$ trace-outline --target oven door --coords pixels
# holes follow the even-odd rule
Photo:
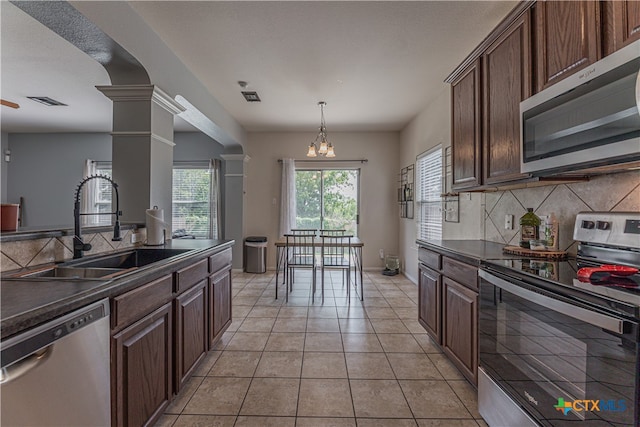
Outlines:
[[[500,416],[496,417],[496,408],[505,402],[492,402],[487,391],[493,384],[519,408],[541,425],[550,426],[578,425],[583,426],[597,425],[634,426],[638,423],[638,323],[616,316],[500,273],[481,269],[479,336],[480,367],[482,371],[479,393],[480,412],[492,426],[503,425]],[[499,392],[493,400],[501,400]]]

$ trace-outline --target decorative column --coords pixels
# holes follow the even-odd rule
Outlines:
[[[243,265],[243,245],[244,209],[243,211],[245,193],[244,189],[245,177],[245,165],[250,159],[249,155],[241,154],[224,154],[220,156],[225,160],[225,192],[224,215],[224,239],[234,239],[236,243],[233,247],[232,251],[233,261],[232,269],[242,269]]]
[[[112,163],[113,180],[118,184],[123,221],[145,223],[145,210],[156,206],[164,210],[170,239],[172,203],[173,138],[174,115],[184,111],[183,107],[155,85],[131,85],[97,86],[99,90],[113,102]]]

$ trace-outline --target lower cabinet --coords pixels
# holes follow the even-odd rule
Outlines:
[[[172,384],[172,347],[173,343],[172,330],[172,303],[167,303],[112,337],[112,426],[140,426],[157,420],[171,400],[173,391]]]
[[[419,251],[419,278],[418,321],[448,357],[473,384],[477,384],[478,374],[478,290],[477,267],[421,247]]]
[[[209,277],[209,282],[210,308],[209,340],[211,347],[215,343],[230,324],[232,319],[232,299],[231,295],[232,289],[232,279],[231,268],[228,267]]]
[[[456,364],[473,383],[477,385],[478,369],[478,333],[477,329],[478,317],[478,293],[464,286],[449,278],[445,277],[443,281],[443,296],[442,300],[443,314],[443,323],[442,344],[443,350],[448,357],[457,362]]]
[[[421,264],[419,270],[419,321],[421,324],[438,344],[442,344],[441,313],[441,306],[440,302],[441,298],[441,275],[433,270]]]
[[[153,425],[199,364],[208,350],[212,348],[231,322],[231,248],[205,258],[197,259],[191,264],[111,298],[111,377],[112,425],[132,427]]]
[[[208,297],[206,280],[202,280],[190,290],[178,296],[175,300],[175,321],[176,325],[175,332],[176,351],[175,362],[176,369],[175,382],[175,390],[177,394],[205,354],[208,348],[207,327],[207,303]]]

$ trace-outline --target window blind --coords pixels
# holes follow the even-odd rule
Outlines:
[[[442,238],[442,215],[441,204],[442,182],[442,148],[440,145],[418,156],[416,163],[417,189],[416,205],[418,210],[417,221],[417,235],[418,239],[428,240],[426,239],[438,240]]]
[[[93,212],[106,213],[113,212],[115,207],[112,208],[112,187],[111,183],[103,179],[92,180],[95,182],[95,195]],[[95,173],[98,175],[108,176],[110,179],[112,176],[112,169],[111,162],[95,161]],[[92,225],[111,225],[112,223],[113,217],[106,215],[100,215],[98,216],[90,216]]]
[[[189,234],[199,237],[208,238],[209,234],[211,207],[211,174],[208,163],[195,162],[193,163],[174,165],[173,174],[173,198],[172,219],[173,233],[177,230],[185,230]]]

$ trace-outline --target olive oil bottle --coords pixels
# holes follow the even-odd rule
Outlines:
[[[520,241],[520,246],[529,250],[530,246],[529,240],[534,240],[539,238],[539,234],[540,218],[533,213],[533,208],[527,208],[527,213],[520,218],[520,232],[521,236]]]

